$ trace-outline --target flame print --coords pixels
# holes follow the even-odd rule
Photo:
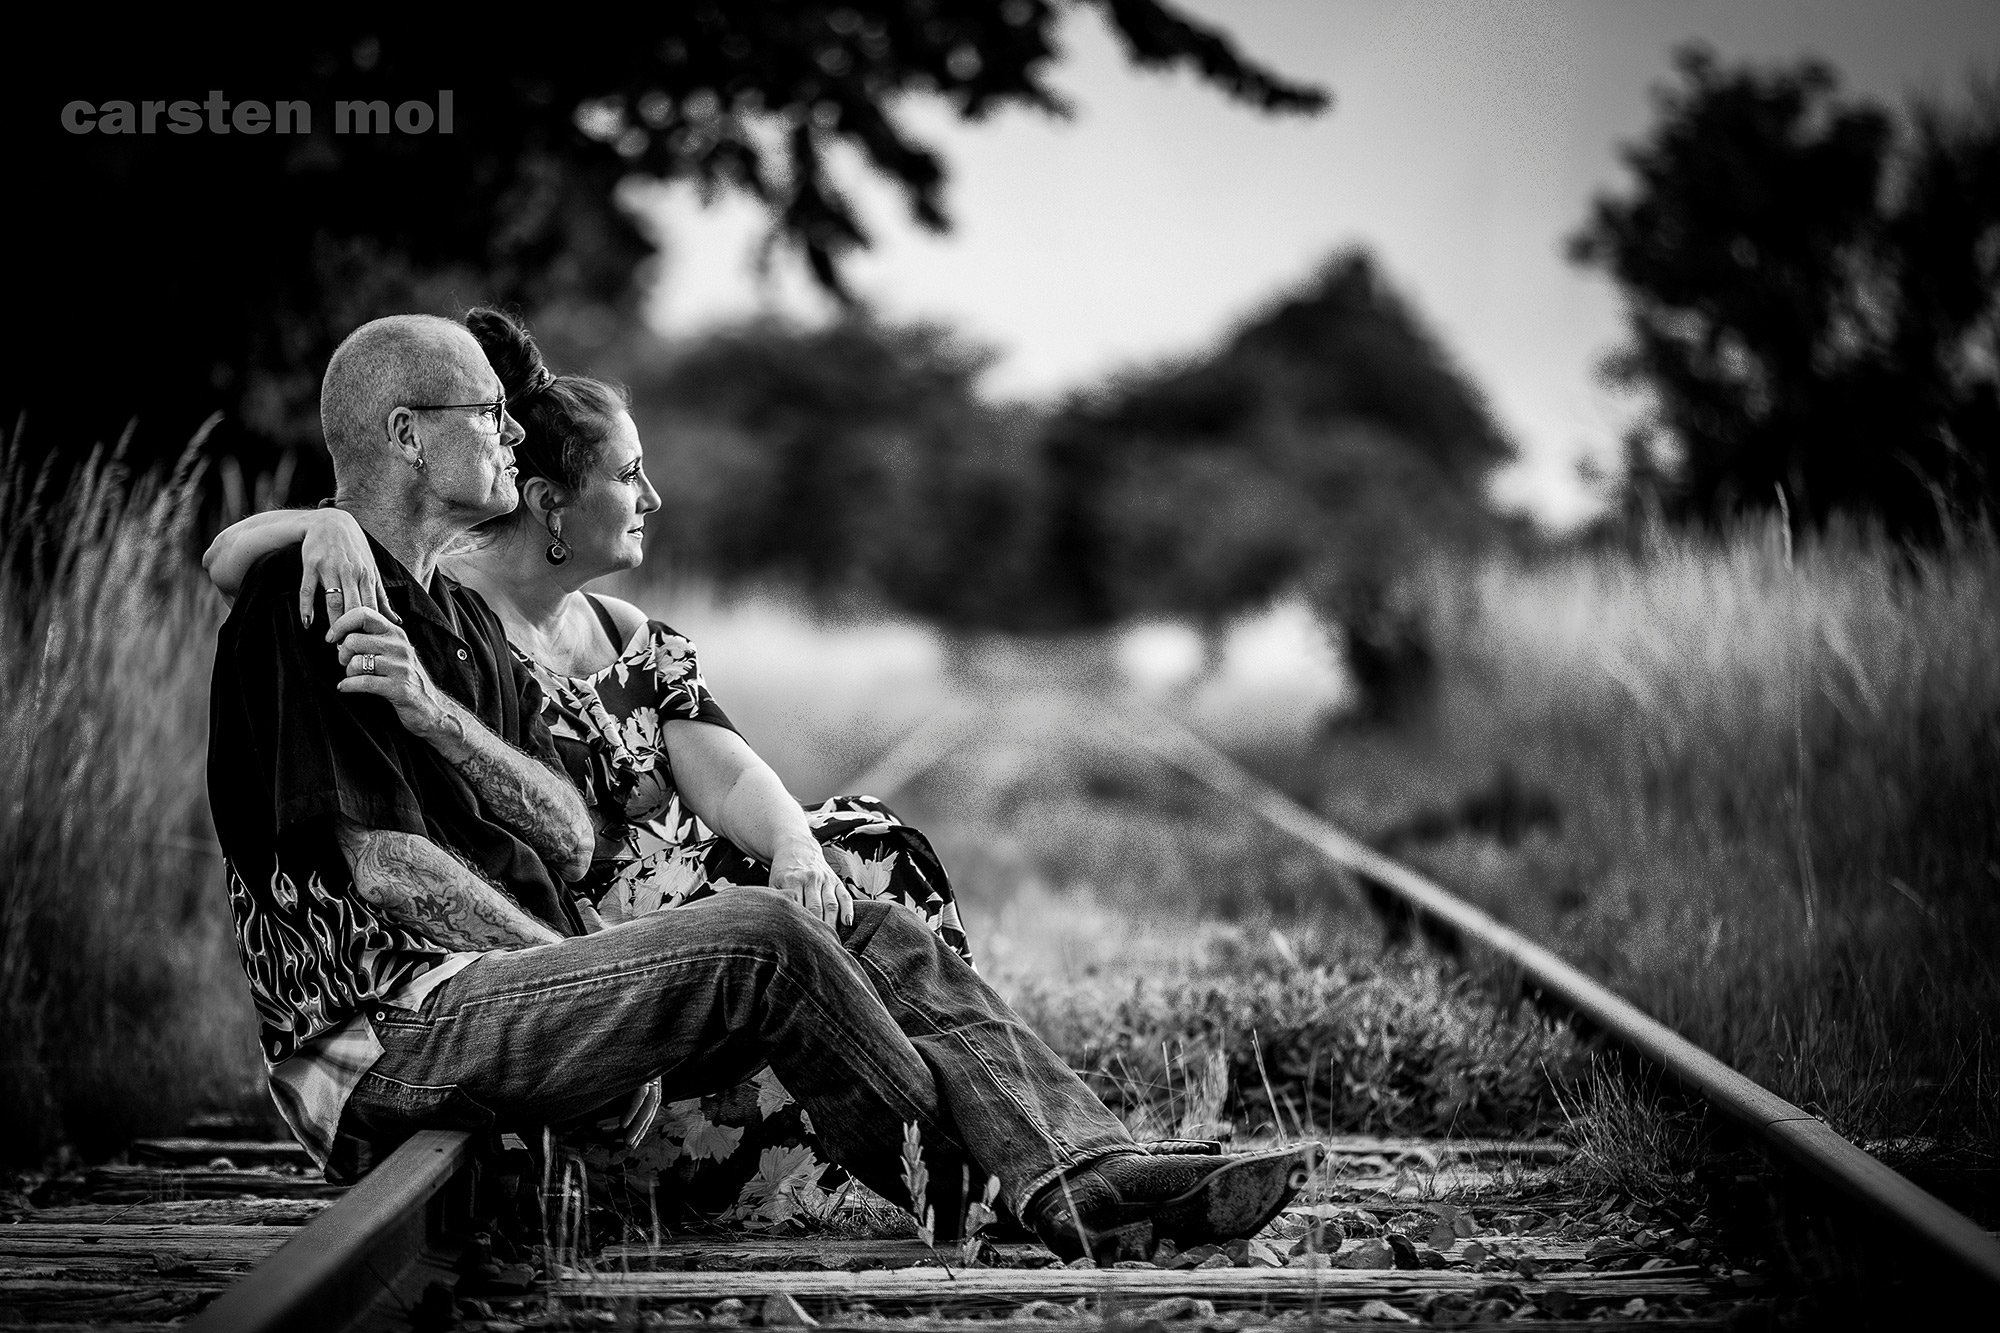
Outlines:
[[[290,1055],[300,1044],[337,1025],[362,1006],[393,991],[425,962],[443,952],[419,937],[379,918],[351,893],[330,891],[317,872],[307,877],[303,889],[275,864],[260,894],[231,861],[224,864],[240,956],[260,1020],[264,1053],[273,1063]]]

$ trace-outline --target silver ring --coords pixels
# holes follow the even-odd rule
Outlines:
[[[325,590],[325,597],[329,599],[339,598],[344,601],[344,592],[339,588],[329,588]]]
[[[361,673],[366,674],[374,674],[376,667],[376,654],[361,654],[357,659]]]

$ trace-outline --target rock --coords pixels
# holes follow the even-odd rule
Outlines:
[[[1222,1253],[1219,1247],[1212,1245],[1198,1245],[1180,1253],[1172,1265],[1175,1269],[1192,1269],[1198,1267],[1208,1259]]]
[[[1379,1322],[1391,1322],[1414,1323],[1418,1322],[1415,1317],[1381,1300],[1371,1300],[1362,1304],[1356,1312],[1360,1319]]]
[[[1207,1258],[1195,1265],[1195,1270],[1200,1271],[1230,1268],[1234,1266],[1228,1255],[1218,1253]]]
[[[1394,1266],[1399,1269],[1414,1270],[1422,1266],[1417,1254],[1415,1245],[1403,1234],[1391,1231],[1385,1238],[1392,1254]]]
[[[1380,1240],[1371,1239],[1359,1242],[1353,1247],[1337,1256],[1333,1262],[1333,1267],[1347,1269],[1387,1270],[1397,1267],[1394,1256],[1388,1244]]]
[[[1296,1255],[1309,1253],[1332,1254],[1338,1251],[1347,1234],[1337,1222],[1330,1219],[1321,1219],[1313,1222],[1303,1234],[1290,1247],[1289,1254]]]
[[[1286,1263],[1288,1268],[1321,1269],[1334,1267],[1334,1258],[1326,1253],[1299,1253],[1291,1256]]]
[[[1156,1247],[1153,1253],[1152,1262],[1157,1268],[1170,1269],[1175,1267],[1180,1254],[1177,1244],[1171,1240],[1163,1240]]]
[[[1179,1319],[1214,1320],[1216,1312],[1212,1301],[1181,1296],[1161,1300],[1127,1313],[1125,1317],[1133,1322],[1166,1321]]]
[[[1271,1246],[1261,1241],[1254,1239],[1248,1242],[1245,1262],[1245,1266],[1277,1268],[1284,1266],[1284,1260]]]
[[[793,1296],[784,1292],[774,1292],[767,1297],[760,1308],[758,1322],[763,1326],[818,1327],[820,1322],[806,1311]]]

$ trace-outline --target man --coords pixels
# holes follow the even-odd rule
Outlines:
[[[273,1095],[296,1135],[330,1171],[352,1168],[341,1146],[434,1125],[473,1128],[555,1122],[588,1114],[662,1076],[683,1096],[727,1087],[767,1063],[808,1112],[828,1154],[881,1194],[906,1202],[900,1159],[907,1124],[937,1161],[969,1160],[997,1176],[1007,1205],[1065,1257],[1143,1254],[1160,1238],[1188,1244],[1254,1233],[1304,1184],[1314,1148],[1236,1158],[1148,1155],[1040,1038],[912,913],[882,902],[853,903],[851,924],[835,927],[775,891],[749,887],[584,936],[556,880],[583,874],[594,842],[585,805],[555,764],[532,677],[514,662],[498,621],[478,597],[437,572],[436,559],[454,538],[517,503],[511,453],[520,436],[493,370],[463,327],[427,316],[399,316],[363,325],[335,351],[322,386],[322,420],[342,506],[368,531],[392,614],[331,604],[299,623],[297,549],[277,551],[253,568],[221,633],[212,696],[210,784],[244,965],[258,1006]]]

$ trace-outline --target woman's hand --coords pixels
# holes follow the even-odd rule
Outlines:
[[[663,1081],[657,1077],[644,1084],[633,1093],[620,1125],[626,1149],[636,1149],[651,1129],[663,1104]]]
[[[337,617],[327,635],[336,646],[340,662],[347,674],[335,687],[342,693],[375,695],[389,701],[406,730],[421,740],[462,727],[448,712],[446,698],[430,679],[404,630],[381,612],[367,607],[358,607]]]
[[[390,607],[365,533],[354,517],[336,508],[311,510],[301,544],[303,575],[300,590],[301,623],[311,624],[315,593],[324,588],[329,620],[336,621],[348,613],[363,607],[383,613],[392,622],[401,623]]]
[[[809,837],[788,840],[771,861],[770,886],[791,897],[831,927],[853,924],[853,898],[851,890],[830,867],[818,842]]]

